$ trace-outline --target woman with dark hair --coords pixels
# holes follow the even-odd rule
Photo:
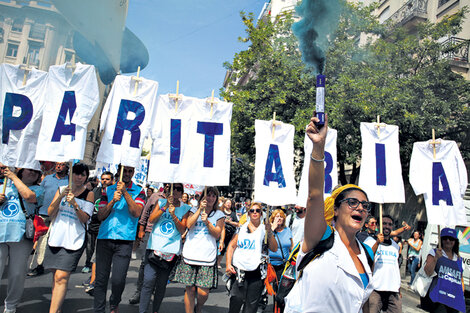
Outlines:
[[[221,235],[219,242],[219,252],[217,263],[219,269],[220,267],[220,263],[226,251],[227,247],[236,231],[239,226],[238,219],[236,215],[235,211],[232,210],[233,206],[233,201],[230,199],[225,199],[222,205],[221,210],[225,215],[224,226],[222,230]]]
[[[419,231],[415,230],[413,233],[412,238],[409,238],[407,242],[409,246],[408,253],[408,259],[409,269],[411,276],[410,280],[409,285],[411,285],[415,277],[416,272],[419,264],[420,258],[419,256],[421,248],[423,243],[421,239],[420,240],[420,235]]]
[[[217,244],[224,222],[225,215],[218,208],[218,203],[219,193],[217,187],[206,187],[205,195],[199,203],[197,208],[193,207],[190,211],[187,223],[188,233],[182,251],[182,260],[177,267],[174,280],[185,285],[186,285],[184,301],[186,313],[201,313],[203,305],[207,300],[210,289],[217,287],[217,270],[216,266],[217,250]]]
[[[185,193],[183,193],[181,200],[184,204],[191,205],[189,201],[189,194]]]
[[[297,271],[303,259],[309,257],[316,247],[327,243],[331,246],[318,257],[308,263],[298,275],[299,278],[286,298],[286,305],[285,312],[362,312],[364,307],[368,312],[366,303],[374,287],[369,282],[373,276],[369,263],[372,252],[356,239],[356,235],[361,229],[370,211],[370,205],[366,193],[356,185],[347,185],[334,190],[331,196],[324,201],[324,150],[327,131],[327,120],[321,129],[317,129],[318,118],[313,117],[308,126],[306,132],[313,145],[312,153],[308,156],[310,160],[308,186],[309,193],[307,202],[304,232],[304,239],[297,257]],[[330,225],[334,218],[334,228]]]
[[[424,269],[425,273],[430,277],[434,272],[438,274],[433,279],[428,292],[429,297],[432,302],[430,312],[466,312],[463,285],[463,261],[459,254],[459,241],[457,237],[456,229],[446,228],[441,229],[441,248],[434,249],[429,252]]]
[[[5,166],[0,163],[0,177],[6,177],[12,183],[7,185],[4,194],[0,194],[0,278],[2,275],[8,262],[8,281],[7,292],[4,304],[5,306],[4,312],[10,313],[14,313],[23,293],[27,267],[27,262],[33,246],[33,241],[24,237],[25,231],[26,217],[35,214],[38,208],[42,203],[44,189],[37,184],[41,178],[41,172],[36,170],[26,169],[21,169],[17,175]],[[3,184],[0,184],[0,188],[3,189]]]
[[[261,266],[263,249],[263,241],[267,235],[268,247],[270,251],[275,251],[279,248],[273,234],[270,223],[263,225],[262,220],[263,211],[260,203],[253,203],[247,213],[250,221],[241,226],[237,234],[235,234],[227,249],[227,260],[226,273],[229,275],[235,275],[236,278],[233,283],[230,293],[230,298],[229,313],[239,313],[243,305],[243,312],[248,313],[256,313],[264,286]]]
[[[58,189],[51,204],[48,209],[48,213],[52,220],[46,252],[45,261],[45,267],[52,269],[53,275],[52,294],[50,308],[50,313],[60,312],[66,293],[70,273],[76,269],[79,260],[85,247],[86,225],[90,218],[93,212],[94,193],[86,188],[85,184],[89,175],[89,170],[87,165],[80,163],[76,163],[72,169],[72,183],[71,187],[65,186]]]

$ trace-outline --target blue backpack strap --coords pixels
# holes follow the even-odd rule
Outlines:
[[[366,257],[370,268],[373,270],[374,262],[374,260],[375,256],[373,251],[371,247],[370,247],[366,244],[361,241],[359,241],[360,243],[363,247],[366,252]]]

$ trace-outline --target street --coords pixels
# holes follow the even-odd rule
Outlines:
[[[29,277],[26,279],[25,288],[22,301],[17,310],[17,313],[37,313],[48,312],[51,295],[51,287],[52,273],[47,273],[37,277]],[[83,274],[80,272],[84,263],[84,257],[83,255],[76,272],[71,274],[67,295],[62,308],[62,313],[83,312],[93,312],[93,298],[84,292],[84,289],[81,284],[88,278],[90,274]],[[160,309],[160,313],[169,313],[184,312],[183,298],[184,294],[184,286],[179,284],[171,283],[167,289],[165,298]],[[138,268],[140,264],[140,260],[132,260],[129,268],[126,285],[119,308],[121,313],[138,312],[138,305],[129,305],[128,300],[134,294]],[[222,312],[227,312],[229,303],[229,298],[222,280],[222,276],[219,270],[219,284],[217,289],[211,291],[209,298],[204,307],[203,312],[211,313]],[[408,289],[404,289],[402,293],[403,297],[403,313],[409,313],[426,312],[417,308],[420,299]],[[3,302],[6,295],[6,287],[7,281],[4,277],[1,281],[0,294],[2,306],[0,308],[3,311]],[[272,299],[270,299],[266,312],[272,312]],[[406,281],[410,280],[407,276]],[[406,285],[402,282],[402,286]]]

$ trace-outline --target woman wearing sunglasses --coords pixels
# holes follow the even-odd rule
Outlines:
[[[143,286],[140,296],[139,313],[146,313],[152,293],[154,294],[153,306],[151,312],[158,312],[165,294],[168,278],[172,270],[176,263],[177,257],[180,253],[181,243],[181,234],[185,233],[187,219],[189,215],[190,206],[182,202],[181,198],[184,190],[183,184],[178,183],[173,186],[173,195],[169,195],[167,199],[160,199],[157,205],[150,215],[148,221],[154,224],[147,246],[146,254],[145,258],[147,259],[144,270]]]
[[[261,204],[257,203],[253,203],[247,213],[250,221],[241,226],[237,234],[234,235],[227,248],[226,267],[227,274],[232,275],[236,275],[236,279],[230,291],[230,298],[229,313],[238,313],[244,304],[243,312],[248,313],[253,313],[257,311],[259,301],[264,287],[260,265],[262,260],[262,244],[267,232],[268,246],[269,250],[273,251],[277,251],[278,246],[272,232],[270,223],[262,224],[262,211]]]
[[[430,276],[434,273],[438,274],[433,279],[426,298],[429,297],[432,302],[430,306],[430,312],[466,312],[463,285],[463,263],[462,259],[459,255],[459,241],[457,237],[457,233],[455,229],[447,228],[443,228],[441,232],[441,247],[430,251],[427,257],[424,269],[426,274]]]
[[[197,208],[195,207],[190,210],[189,216],[187,222],[188,233],[182,251],[182,260],[176,268],[174,280],[186,286],[184,300],[186,313],[200,313],[205,302],[207,301],[210,289],[217,288],[217,270],[216,266],[217,250],[217,244],[216,242],[219,238],[223,227],[225,214],[218,209],[218,203],[219,193],[217,187],[206,187],[205,195],[199,203]]]
[[[286,305],[285,312],[359,312],[368,311],[365,305],[373,288],[371,283],[372,274],[368,259],[366,250],[356,238],[356,233],[360,231],[364,224],[369,212],[370,206],[366,193],[354,185],[346,185],[335,190],[329,198],[323,201],[324,179],[324,149],[327,132],[327,120],[323,127],[318,129],[316,125],[318,118],[313,117],[308,126],[306,132],[313,145],[312,153],[305,158],[310,161],[309,170],[309,192],[304,230],[304,237],[296,262],[298,266],[306,255],[322,242],[334,240],[331,248],[315,259],[308,263],[289,294],[286,298]],[[333,219],[335,225],[334,229],[330,226]]]

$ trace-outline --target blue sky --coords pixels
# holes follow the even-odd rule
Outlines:
[[[159,1],[155,0],[131,0],[129,4],[128,15],[126,24],[143,42],[149,51],[150,61],[146,68],[141,71],[141,76],[159,82],[159,94],[174,93],[176,88],[176,81],[180,80],[180,93],[201,98],[209,97],[213,88],[217,96],[226,72],[222,62],[232,61],[235,53],[246,49],[249,45],[238,42],[238,36],[245,36],[245,29],[239,14],[240,11],[251,12],[258,16],[266,0],[234,0],[228,1],[206,0],[202,1],[184,0]]]

